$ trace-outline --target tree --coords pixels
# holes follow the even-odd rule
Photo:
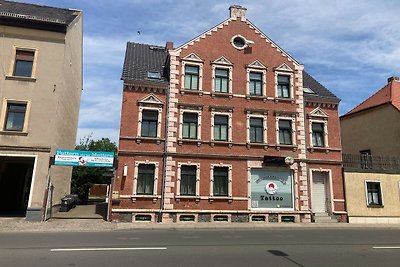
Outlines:
[[[110,173],[110,168],[104,167],[94,167],[78,166],[74,166],[73,168],[71,184],[71,192],[78,195],[81,203],[87,203],[89,190],[93,184],[111,184],[111,177],[104,174]],[[109,138],[102,138],[99,140],[93,140],[91,134],[81,139],[79,143],[75,148],[76,150],[89,151],[102,151],[113,152],[117,155],[117,147],[115,143],[111,142]]]

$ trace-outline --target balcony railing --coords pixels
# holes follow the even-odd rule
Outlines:
[[[400,157],[380,156],[371,155],[367,154],[357,154],[359,155],[351,154],[343,154],[343,164],[344,170],[349,170],[371,172],[389,172],[400,173]]]

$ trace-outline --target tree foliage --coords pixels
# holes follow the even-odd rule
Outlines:
[[[113,171],[112,169],[105,167],[96,167],[78,166],[74,166],[73,168],[71,186],[71,191],[73,194],[77,194],[81,202],[82,203],[86,203],[88,199],[88,195],[90,187],[94,184],[111,184],[111,177],[106,175]],[[91,134],[81,139],[79,143],[75,148],[76,150],[89,151],[101,151],[114,152],[117,156],[117,147],[115,143],[111,142],[109,138],[102,138],[99,140],[93,140]]]

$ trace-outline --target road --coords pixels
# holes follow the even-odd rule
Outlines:
[[[51,266],[112,266],[210,266],[317,266],[400,266],[400,230],[379,228],[358,229],[290,228],[272,228],[274,229],[208,230],[141,230],[98,232],[27,233],[0,233],[0,266],[38,266],[42,267]]]

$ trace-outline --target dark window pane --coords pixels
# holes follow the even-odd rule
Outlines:
[[[278,75],[277,80],[278,78],[278,97],[287,98],[291,97],[290,96],[290,80],[289,76],[282,75]]]
[[[279,120],[279,143],[282,144],[291,145],[292,143],[292,134],[291,121],[287,120]]]
[[[228,167],[214,167],[213,171],[214,185],[213,190],[214,188],[214,195],[217,196],[228,196],[228,174],[229,170]]]
[[[27,61],[17,60],[15,63],[15,65],[14,76],[29,77],[31,77],[32,73],[32,69],[33,63],[32,61]]]
[[[262,94],[262,73],[254,72],[250,72],[250,78],[249,85],[250,95],[261,96]]]
[[[143,110],[142,113],[141,133],[142,138],[143,137],[157,137],[157,133],[158,115],[158,111],[150,110]]]
[[[138,169],[137,191],[137,194],[142,195],[152,195],[154,190],[154,183],[155,165],[151,164],[139,164]]]
[[[5,130],[12,131],[22,131],[23,129],[26,111],[26,104],[16,103],[8,103],[7,106],[7,110],[5,126]]]
[[[181,195],[190,195],[194,196],[196,192],[196,171],[197,167],[195,166],[181,166],[181,174],[180,191]]]
[[[227,141],[228,139],[228,116],[220,115],[215,115],[214,118],[214,139],[218,141]]]
[[[197,139],[198,116],[198,114],[196,113],[184,113],[183,115],[182,136],[183,138],[190,139]]]
[[[263,119],[261,118],[251,118],[250,121],[250,142],[253,143],[262,143],[263,141]]]
[[[380,183],[376,182],[367,182],[367,189],[368,201],[368,205],[382,205],[382,199],[381,192]]]
[[[185,77],[184,88],[187,89],[194,90],[198,90],[199,69],[199,67],[198,66],[194,66],[186,65],[185,68]]]
[[[312,138],[313,146],[318,147],[324,147],[324,127],[323,123],[312,123]]]

